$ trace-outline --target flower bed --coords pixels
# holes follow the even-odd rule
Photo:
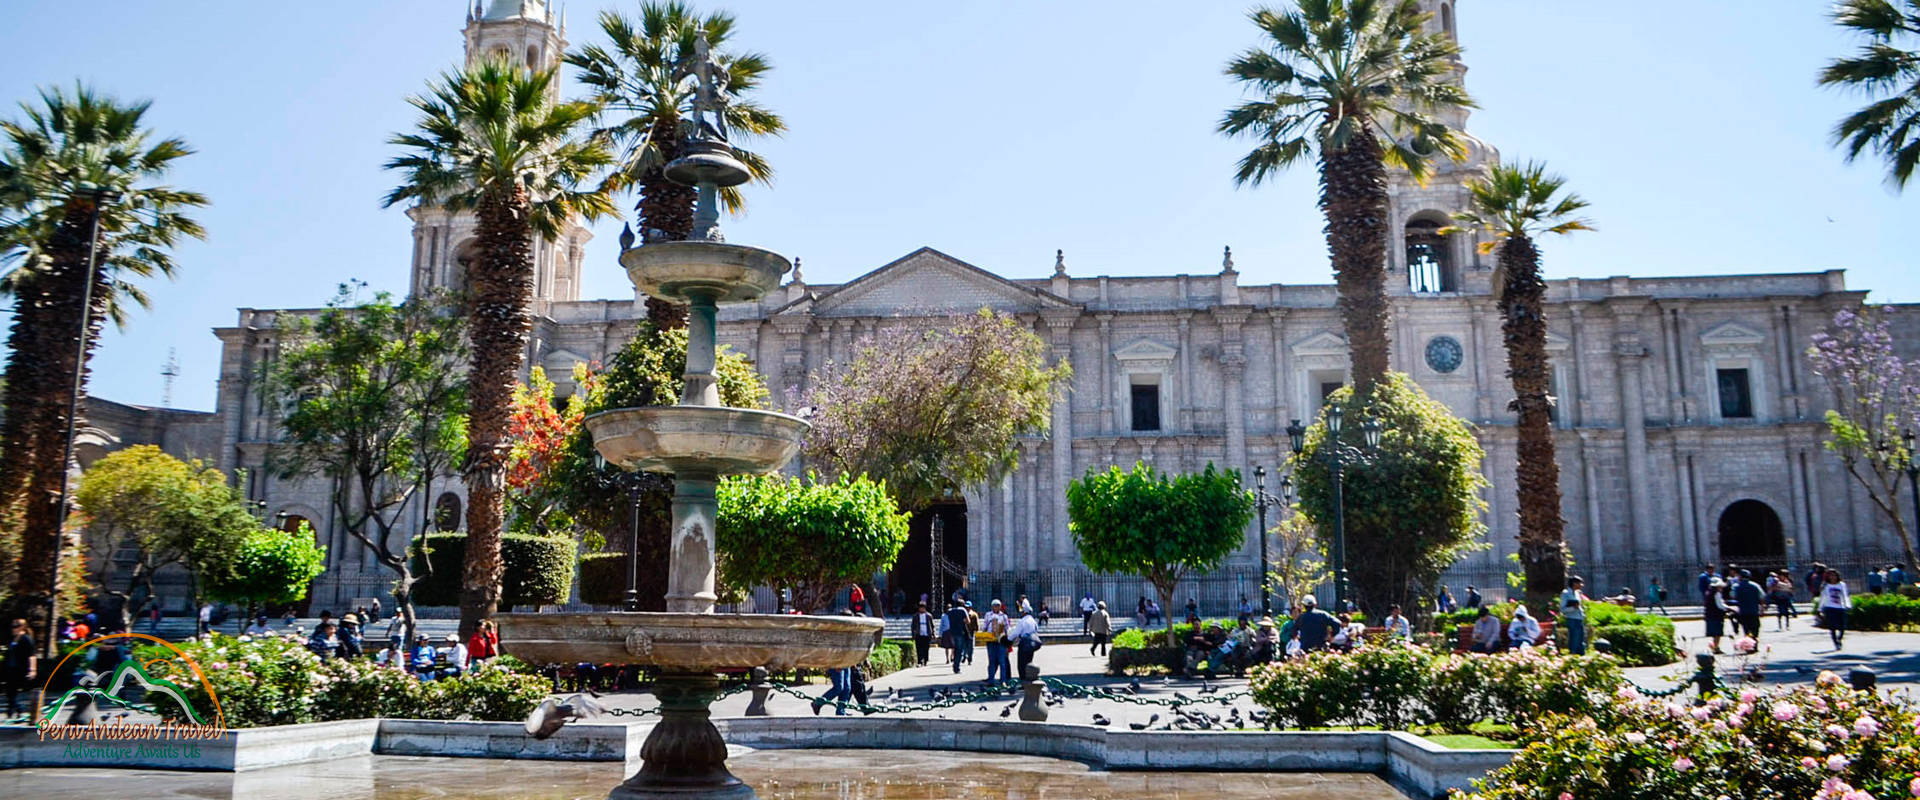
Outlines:
[[[1316,652],[1304,658],[1254,667],[1248,686],[1255,700],[1268,709],[1280,725],[1309,728],[1332,724],[1378,726],[1392,731],[1434,726],[1459,734],[1482,721],[1524,729],[1553,714],[1589,713],[1625,683],[1617,659],[1603,655],[1547,655],[1527,650],[1487,656],[1442,653],[1418,646],[1365,647],[1350,653]]]
[[[525,717],[549,692],[551,684],[543,677],[519,671],[518,662],[502,658],[496,664],[456,678],[421,681],[404,672],[379,665],[370,660],[319,659],[292,636],[231,637],[215,634],[176,645],[204,670],[227,728],[241,728],[375,717],[429,719],[517,720]],[[212,720],[216,703],[199,680],[176,673],[170,676],[203,718]],[[155,645],[135,651],[142,661],[171,658],[173,652]],[[184,711],[167,702],[153,704],[164,718],[183,719]]]
[[[1801,800],[1889,800],[1920,795],[1920,716],[1913,705],[1887,694],[1853,691],[1831,672],[1821,674],[1814,686],[1765,693],[1750,690],[1695,706],[1642,696],[1630,688],[1621,689],[1613,701],[1581,713],[1552,718],[1527,736],[1529,742],[1509,766],[1493,771],[1460,800],[1667,800],[1671,798],[1725,798]]]

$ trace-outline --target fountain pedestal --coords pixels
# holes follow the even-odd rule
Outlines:
[[[711,673],[664,672],[657,677],[652,691],[660,702],[660,720],[642,746],[643,767],[609,794],[609,800],[722,799],[728,800],[754,798],[756,792],[726,769],[727,746],[710,719],[709,704],[721,694],[719,680]]]

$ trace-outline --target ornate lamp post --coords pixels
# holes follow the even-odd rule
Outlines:
[[[628,491],[630,502],[630,542],[628,571],[628,584],[624,599],[624,611],[637,612],[641,610],[637,589],[639,562],[638,556],[640,509],[643,489],[642,484],[643,478],[642,473],[615,468],[613,472],[615,480]],[[609,470],[609,463],[596,449],[595,456],[596,467],[603,471]]]
[[[1274,505],[1285,506],[1290,504],[1292,486],[1290,477],[1284,477],[1280,485],[1281,494],[1277,497],[1265,491],[1265,467],[1257,464],[1254,469],[1256,506],[1259,516],[1260,542],[1260,576],[1263,614],[1270,617],[1272,613],[1269,574],[1271,567],[1268,544],[1267,509]]]
[[[1327,410],[1326,419],[1328,446],[1322,455],[1329,467],[1331,481],[1334,528],[1330,557],[1333,563],[1335,587],[1334,608],[1339,611],[1345,611],[1349,590],[1345,551],[1344,506],[1342,474],[1350,455],[1340,444],[1338,438],[1344,426],[1344,413],[1340,405],[1332,405]],[[1383,427],[1377,420],[1367,420],[1360,425],[1368,452],[1378,449]],[[1287,429],[1292,451],[1297,456],[1303,453],[1305,429],[1298,419],[1293,419]]]

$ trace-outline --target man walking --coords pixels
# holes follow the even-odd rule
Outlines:
[[[1659,578],[1655,577],[1650,579],[1646,600],[1647,612],[1651,614],[1656,607],[1660,609],[1660,613],[1664,616],[1670,615],[1664,603],[1666,596],[1666,591],[1660,582]]]
[[[1107,655],[1107,647],[1112,631],[1111,621],[1105,602],[1101,601],[1096,604],[1095,610],[1090,613],[1087,625],[1092,635],[1092,644],[1090,648],[1090,655]]]
[[[1569,636],[1569,649],[1573,654],[1580,655],[1586,652],[1587,646],[1585,608],[1586,597],[1581,590],[1585,584],[1582,578],[1575,576],[1568,579],[1567,588],[1560,597],[1560,612],[1562,620],[1567,627]]]
[[[1757,640],[1760,633],[1760,621],[1764,599],[1764,594],[1759,584],[1753,580],[1750,571],[1742,569],[1739,576],[1740,580],[1734,587],[1733,592],[1739,626],[1746,634]]]
[[[984,618],[983,625],[990,637],[987,646],[989,665],[987,680],[990,684],[998,680],[1013,680],[1008,657],[1008,630],[1011,621],[1005,612],[1002,601],[996,598],[991,601],[989,613]]]
[[[4,669],[0,669],[0,691],[6,695],[7,713],[10,717],[17,713],[16,696],[24,691],[28,693],[27,706],[30,710],[35,702],[31,689],[37,675],[37,654],[36,645],[25,619],[14,619],[11,624],[11,637],[5,653]]]
[[[1083,619],[1082,636],[1091,633],[1091,621],[1097,604],[1089,590],[1079,602],[1079,609]]]
[[[953,647],[951,660],[953,674],[960,674],[962,662],[968,659],[973,643],[972,636],[968,633],[969,619],[965,606],[956,604],[950,607],[944,614],[947,631]]]
[[[911,633],[915,646],[916,664],[925,665],[929,663],[930,650],[934,629],[934,622],[928,610],[925,601],[918,604],[918,608],[912,619]]]
[[[1025,669],[1031,662],[1035,653],[1040,646],[1037,622],[1030,611],[1021,615],[1012,627],[1012,636],[1017,652],[1017,676],[1025,675]]]

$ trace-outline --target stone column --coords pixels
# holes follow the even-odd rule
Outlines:
[[[1644,383],[1644,363],[1648,353],[1641,341],[1638,329],[1639,317],[1637,313],[1627,312],[1621,316],[1621,329],[1616,331],[1614,352],[1618,369],[1622,425],[1625,435],[1626,471],[1629,504],[1631,512],[1634,559],[1645,559],[1657,555],[1648,484],[1649,471],[1645,418]]]
[[[1272,429],[1277,432],[1283,431],[1291,418],[1290,407],[1292,384],[1290,349],[1287,342],[1287,317],[1289,309],[1281,306],[1267,309],[1271,319],[1275,355],[1274,398],[1274,413]]]
[[[1490,320],[1498,319],[1493,304],[1483,299],[1469,299],[1471,329],[1474,345],[1474,373],[1476,393],[1475,419],[1486,421],[1493,420],[1495,405],[1492,400],[1494,394],[1488,369],[1489,360],[1498,362],[1505,357],[1505,347],[1496,347],[1489,344],[1487,331]],[[1511,394],[1510,384],[1505,384],[1506,388],[1498,390],[1503,397]]]
[[[1100,405],[1095,409],[1109,411],[1101,417],[1105,420],[1099,432],[1108,433],[1124,429],[1125,425],[1119,416],[1126,404],[1125,398],[1119,397],[1112,365],[1114,359],[1111,333],[1113,313],[1101,313],[1096,315],[1100,331],[1097,375],[1098,379],[1096,400]]]
[[[1017,550],[1021,562],[1015,567],[1024,570],[1036,570],[1040,568],[1039,549],[1042,533],[1039,499],[1041,492],[1039,448],[1039,440],[1023,440],[1023,448],[1026,474],[1025,503],[1027,528],[1025,540]]]
[[[1604,539],[1593,443],[1594,432],[1582,429],[1577,432],[1580,445],[1579,459],[1581,464],[1586,517],[1585,528],[1590,560],[1597,569],[1603,561],[1602,555],[1607,550]]]
[[[1193,402],[1191,384],[1193,369],[1191,330],[1192,310],[1180,310],[1178,314],[1178,349],[1175,383],[1177,397],[1173,416],[1170,421],[1177,426],[1176,430],[1183,433],[1192,431],[1191,406]]]
[[[1052,547],[1042,547],[1042,554],[1050,553],[1050,567],[1073,562],[1073,547],[1067,528],[1067,501],[1064,487],[1073,474],[1072,449],[1074,434],[1072,420],[1071,393],[1063,391],[1053,404],[1051,419],[1052,468],[1051,505],[1054,513],[1046,535]],[[1078,313],[1077,308],[1059,312],[1048,312],[1044,316],[1052,346],[1054,364],[1071,363],[1071,331]]]
[[[1701,444],[1696,433],[1675,434],[1674,458],[1677,493],[1677,508],[1682,536],[1682,549],[1689,551],[1689,556],[1697,562],[1704,563],[1707,559],[1706,545],[1692,510],[1695,502],[1691,476],[1693,469],[1693,459]]]
[[[1223,386],[1226,439],[1226,464],[1222,465],[1223,469],[1239,470],[1250,484],[1251,467],[1247,464],[1244,383],[1245,365],[1243,324],[1252,312],[1251,306],[1220,306],[1213,309],[1214,316],[1221,328],[1221,350],[1220,361],[1224,382]],[[1249,526],[1249,535],[1243,537],[1242,556],[1250,555],[1258,534],[1257,521]]]

